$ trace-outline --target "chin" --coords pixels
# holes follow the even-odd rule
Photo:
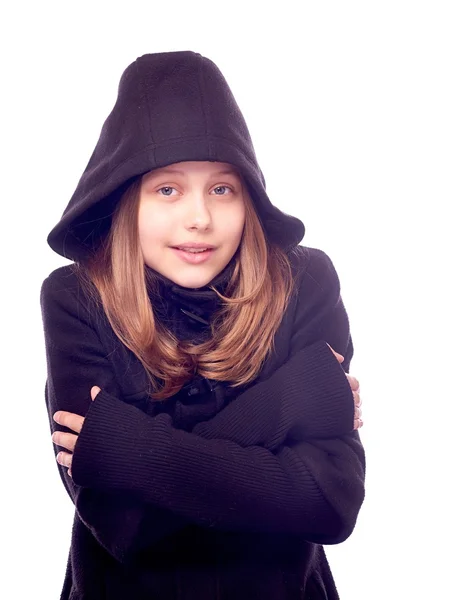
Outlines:
[[[186,278],[185,279],[181,278],[173,279],[176,284],[182,287],[189,288],[199,288],[203,287],[207,285],[211,282],[214,277],[192,278]]]
[[[215,270],[210,272],[196,273],[181,273],[178,271],[177,275],[171,278],[174,282],[180,286],[188,288],[200,288],[205,286],[209,284],[219,272]]]

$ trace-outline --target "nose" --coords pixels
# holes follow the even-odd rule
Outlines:
[[[205,230],[211,226],[211,219],[212,221],[211,211],[208,202],[209,198],[205,198],[202,194],[194,194],[186,201],[186,214],[185,218],[186,228],[189,229],[195,228]]]

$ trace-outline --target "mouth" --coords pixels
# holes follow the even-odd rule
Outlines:
[[[216,248],[210,247],[184,247],[171,247],[177,255],[186,262],[193,264],[198,264],[203,262],[207,260],[211,256],[215,249]]]
[[[171,248],[187,252],[194,253],[199,253],[215,249],[214,247],[210,245],[197,244],[191,243],[193,244],[185,244],[178,246],[174,246]]]
[[[194,248],[186,248],[174,247],[175,250],[179,250],[185,252],[193,253],[194,254],[206,252],[213,249],[209,248],[200,249]]]

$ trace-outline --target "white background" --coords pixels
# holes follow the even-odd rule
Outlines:
[[[0,596],[5,599],[59,598],[69,547],[73,507],[59,479],[53,454],[44,399],[46,370],[39,300],[40,283],[54,268],[68,263],[49,249],[45,237],[59,219],[89,159],[104,120],[114,104],[120,75],[128,64],[144,53],[191,49],[211,58],[224,73],[247,121],[271,199],[281,208],[306,222],[305,245],[321,248],[331,256],[340,277],[343,299],[349,313],[355,349],[351,372],[360,379],[365,422],[361,435],[367,452],[367,494],[355,531],[346,543],[326,549],[342,600],[450,598],[448,579],[449,499],[447,430],[449,413],[448,224],[450,139],[449,36],[448,2],[423,1],[283,2],[135,2],[110,3],[90,1],[70,4],[53,2],[17,3],[2,15],[1,77],[2,203],[1,223],[2,329],[1,528],[2,569]]]

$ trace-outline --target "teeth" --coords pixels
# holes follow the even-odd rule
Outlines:
[[[194,253],[198,253],[206,251],[208,249],[194,249],[182,248],[182,250],[187,252]]]

